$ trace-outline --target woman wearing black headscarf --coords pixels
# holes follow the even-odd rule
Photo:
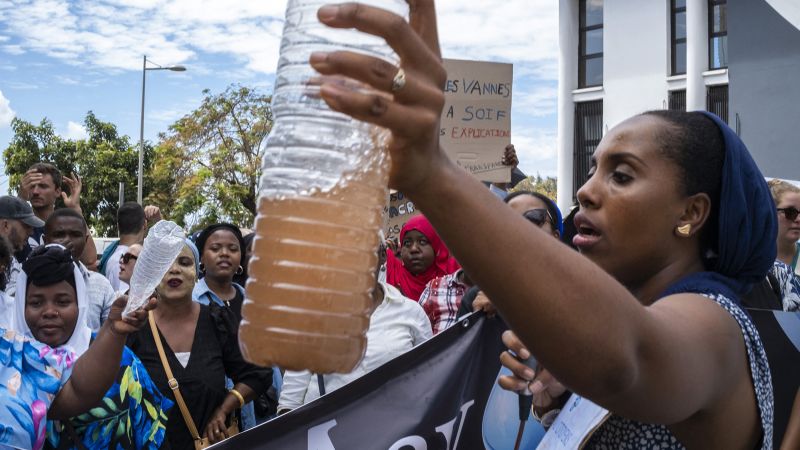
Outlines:
[[[125,449],[158,449],[163,441],[168,409],[173,405],[154,385],[143,365],[129,349],[125,346],[115,382],[103,399],[92,406],[92,414],[82,414],[63,421],[48,421],[46,448]],[[44,343],[55,349],[63,347],[75,352],[78,357],[87,352],[93,338],[87,319],[89,303],[83,276],[68,250],[58,244],[36,247],[22,266],[23,271],[18,279],[17,294],[24,301],[16,302],[15,331]]]
[[[0,389],[0,423],[3,431],[0,435],[0,447],[40,449],[45,443],[46,419],[66,419],[83,413],[93,407],[102,398],[118,374],[126,336],[143,326],[147,310],[138,310],[124,320],[121,315],[126,303],[126,297],[118,298],[112,306],[108,319],[101,328],[91,346],[78,357],[75,348],[86,347],[90,339],[88,327],[78,328],[82,308],[78,300],[83,281],[68,251],[61,246],[47,247],[42,246],[27,260],[17,286],[29,294],[17,292],[18,304],[26,306],[16,312],[14,322],[27,329],[29,321],[39,334],[0,330]],[[153,309],[156,303],[152,299],[145,309]]]

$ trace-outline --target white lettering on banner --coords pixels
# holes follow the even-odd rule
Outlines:
[[[336,450],[328,435],[329,430],[338,425],[335,419],[313,427],[308,430],[308,450]]]
[[[470,400],[462,405],[457,416],[444,424],[435,428],[435,431],[442,434],[446,442],[446,449],[454,450],[457,449],[461,432],[468,410],[476,401]],[[335,419],[308,429],[308,450],[336,450],[329,436],[330,430],[338,424]],[[405,447],[411,447],[415,450],[428,450],[428,445],[423,437],[416,435],[410,435],[402,438],[396,441],[388,450],[399,450]],[[455,440],[451,448],[450,444],[453,431],[456,432]],[[457,426],[454,426],[460,417]]]
[[[466,415],[468,409],[474,404],[474,400],[471,400],[463,405],[462,405],[460,413],[461,413],[461,418],[456,436],[455,442],[452,448],[454,450],[457,448],[461,432]],[[448,440],[448,446],[449,444],[449,438]]]
[[[442,434],[446,442],[445,448],[455,450],[457,447],[463,424],[468,410],[475,402],[474,400],[470,400],[461,406],[459,414],[461,417],[456,430],[452,428],[458,418],[458,415],[446,423],[435,428],[435,431]],[[427,445],[423,438],[419,436],[409,436],[396,441],[390,448],[390,450],[399,450],[405,445],[413,446],[415,450],[427,450]],[[450,441],[453,431],[456,431],[456,439],[453,446],[450,448]],[[425,446],[419,447],[413,445],[409,442],[421,443]]]
[[[455,422],[456,422],[457,417],[444,424],[435,428],[435,431],[442,434],[444,436],[446,443],[445,449],[450,449],[450,443]]]
[[[413,435],[411,436],[405,437],[399,440],[392,445],[388,450],[400,450],[408,446],[412,447],[415,450],[427,450],[427,444],[425,440],[421,436]]]

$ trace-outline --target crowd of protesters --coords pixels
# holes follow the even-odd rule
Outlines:
[[[0,327],[6,331],[0,348],[4,412],[0,412],[1,444],[19,448],[193,448],[196,441],[210,444],[296,408],[350,382],[452,326],[464,315],[481,310],[516,332],[514,320],[504,321],[508,301],[503,305],[504,290],[478,274],[482,265],[473,261],[463,269],[426,215],[414,216],[403,225],[397,239],[389,239],[381,246],[365,357],[351,373],[323,375],[261,367],[246,362],[239,351],[238,332],[254,234],[229,222],[213,224],[194,234],[170,268],[147,307],[125,320],[120,315],[148,227],[162,218],[159,207],[128,202],[118,208],[119,237],[98,259],[88,225],[79,206],[81,183],[79,176],[63,177],[53,165],[38,162],[25,175],[19,196],[0,196]],[[800,279],[796,277],[800,235],[800,188],[777,178],[760,187],[762,206],[747,205],[778,230],[769,243],[751,236],[748,259],[759,255],[759,269],[749,269],[747,283],[755,287],[746,295],[734,284],[689,276],[690,287],[664,287],[701,292],[729,313],[744,340],[748,356],[746,385],[756,392],[743,406],[768,411],[770,378],[759,339],[740,306],[796,311],[800,308]],[[613,236],[610,224],[571,213],[565,220],[555,202],[543,194],[515,188],[513,182],[487,185],[481,189],[526,221],[512,228],[519,238],[546,236],[546,256],[563,258],[577,253],[569,241],[577,232],[577,248],[585,252],[596,235]],[[556,360],[532,375],[514,358],[503,355],[502,361],[515,375],[501,378],[501,386],[511,390],[529,388],[534,394],[535,417],[557,413],[570,393],[561,378],[595,395]],[[720,177],[738,176],[757,187],[756,169],[739,140],[710,116],[655,112],[629,120],[620,127],[665,126],[666,132],[709,134],[720,155],[736,154],[740,165],[751,171],[750,178],[724,173]],[[726,242],[723,214],[733,214],[721,206],[709,206],[731,194],[713,187],[688,209],[674,233],[680,240],[701,234],[706,258],[723,258]],[[672,445],[687,437],[681,427],[656,425],[666,419],[657,413],[650,422],[636,422],[614,415],[594,439],[605,443],[636,438],[643,431],[656,442]],[[613,189],[622,189],[635,175],[636,162],[618,162],[604,174]],[[595,174],[579,192],[577,210],[595,211],[602,199]],[[760,412],[749,424],[754,431],[741,438],[758,443],[769,437],[769,418]],[[531,354],[523,337],[509,330],[503,340],[519,355]],[[632,417],[647,417],[635,408],[608,399],[609,404],[634,413]],[[698,233],[705,221],[717,222],[720,232]],[[516,170],[517,157],[511,145],[503,159]],[[685,151],[685,135],[677,140],[675,152]],[[488,282],[491,290],[484,292],[478,282]],[[601,143],[599,153],[615,151]],[[63,208],[55,208],[56,198],[63,199]],[[681,407],[667,416],[681,417]]]
[[[322,96],[334,109],[383,125],[399,137],[389,149],[397,162],[389,184],[405,192],[425,214],[413,217],[380,248],[365,356],[352,373],[323,375],[255,365],[244,360],[237,340],[254,237],[245,224],[215,223],[191,235],[146,306],[123,318],[129,284],[150,225],[163,218],[157,205],[120,204],[117,219],[119,239],[98,255],[80,204],[82,185],[79,175],[63,176],[51,163],[37,163],[24,174],[18,196],[0,196],[0,404],[0,448],[192,448],[212,444],[307,403],[350,382],[454,325],[464,315],[480,311],[505,323],[503,363],[513,373],[500,379],[501,386],[512,391],[531,390],[535,417],[552,421],[572,394],[608,410],[608,418],[591,433],[588,448],[771,448],[774,394],[763,343],[744,307],[797,311],[800,307],[800,188],[781,180],[765,181],[740,138],[712,114],[654,111],[630,118],[608,132],[596,149],[589,180],[577,193],[578,204],[565,220],[555,202],[542,194],[513,188],[520,177],[513,145],[507,148],[503,160],[515,173],[510,183],[483,185],[456,168],[439,150],[435,120],[442,104],[429,99],[443,81],[433,9],[420,8],[411,27],[397,28],[387,14],[347,14],[342,6],[319,16],[330,25],[400,33],[391,40],[399,55],[417,55],[402,62],[411,80],[401,98],[383,95],[379,112],[364,91],[346,91],[323,81]],[[370,56],[333,54],[311,57],[320,73],[349,75],[390,95],[402,88],[356,69],[375,65]],[[533,355],[541,363],[535,372],[520,361]]]
[[[128,202],[120,205],[117,218],[119,237],[99,256],[80,205],[82,184],[79,176],[65,177],[50,163],[37,163],[24,174],[18,196],[0,196],[0,327],[3,331],[0,358],[0,448],[49,448],[188,449],[211,444],[275,415],[282,373],[246,362],[239,351],[238,333],[244,289],[232,279],[244,274],[246,247],[239,228],[229,224],[214,224],[201,232],[197,240],[202,252],[189,240],[145,307],[122,319],[121,313],[127,301],[128,286],[150,225],[162,219],[159,207]],[[60,198],[64,207],[55,207]]]
[[[80,177],[69,178],[70,195],[50,186],[60,175],[53,166],[40,162],[26,174],[28,199],[37,198],[35,210],[23,197],[0,196],[0,327],[6,331],[0,350],[25,360],[0,367],[4,381],[3,402],[13,406],[1,415],[4,428],[3,445],[20,448],[193,448],[196,441],[215,443],[260,422],[295,409],[358,378],[455,324],[462,316],[479,310],[502,321],[502,310],[457,261],[427,217],[418,214],[404,224],[397,239],[389,239],[381,246],[365,357],[351,373],[323,375],[256,366],[245,361],[240,352],[237,337],[254,234],[229,222],[210,225],[192,236],[157,288],[157,294],[144,310],[125,320],[120,315],[148,227],[162,218],[159,207],[128,202],[118,207],[119,239],[106,247],[102,256],[89,257],[90,230],[79,205]],[[760,343],[735,305],[796,311],[800,305],[800,281],[795,274],[800,236],[800,189],[786,181],[773,180],[768,183],[776,206],[772,213],[778,231],[772,244],[778,251],[754,289],[735,303],[729,298],[711,297],[731,313],[745,334],[754,382],[759,390],[753,400],[760,411],[766,406],[764,361],[759,361]],[[565,227],[577,229],[584,238],[598,232],[599,225],[583,221],[573,224],[574,212],[565,219],[553,200],[542,194],[515,188],[513,183],[483,186],[529,224],[518,233],[547,236],[555,243],[568,238]],[[514,390],[527,383],[535,396],[534,411],[537,418],[557,410],[571,392],[545,368],[528,378],[515,358],[502,358],[515,375],[501,380],[502,386]],[[655,425],[643,425],[657,439],[675,443],[677,438]],[[681,114],[653,113],[640,117],[658,121],[687,121]],[[519,355],[529,351],[510,330],[503,338]],[[619,419],[607,433],[633,433],[630,421]],[[719,126],[710,119],[693,118],[691,126]],[[518,162],[512,145],[504,158],[512,167]],[[563,241],[558,252],[574,255],[575,249]],[[56,197],[65,200],[63,208],[55,208]],[[578,209],[595,206],[583,202]],[[89,375],[88,366],[99,368]],[[604,433],[596,439],[612,439]]]

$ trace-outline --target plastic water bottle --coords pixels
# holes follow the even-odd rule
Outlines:
[[[308,84],[309,79],[320,76],[308,64],[310,53],[317,51],[349,50],[377,56],[397,65],[398,58],[382,39],[352,30],[332,29],[318,22],[317,10],[328,1],[308,0],[289,0],[272,103],[275,123],[268,139],[263,162],[253,248],[239,337],[244,357],[259,365],[275,365],[292,370],[308,369],[316,373],[350,372],[364,356],[375,278],[382,210],[387,200],[387,156],[384,151],[388,133],[384,130],[330,110],[318,94],[318,87]],[[369,0],[364,2],[407,17],[408,6],[405,0]]]
[[[161,220],[150,229],[144,241],[143,248],[138,258],[131,279],[128,303],[122,315],[126,315],[144,305],[152,294],[182,250],[185,243],[185,235],[182,229],[174,222]]]

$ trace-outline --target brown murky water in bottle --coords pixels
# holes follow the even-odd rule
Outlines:
[[[330,191],[279,199],[260,198],[255,226],[255,238],[247,285],[239,338],[244,356],[258,365],[276,365],[289,370],[307,369],[315,373],[350,372],[364,356],[377,260],[376,250],[379,243],[378,230],[382,224],[382,209],[387,197],[385,168],[377,156],[367,169],[344,179]]]

